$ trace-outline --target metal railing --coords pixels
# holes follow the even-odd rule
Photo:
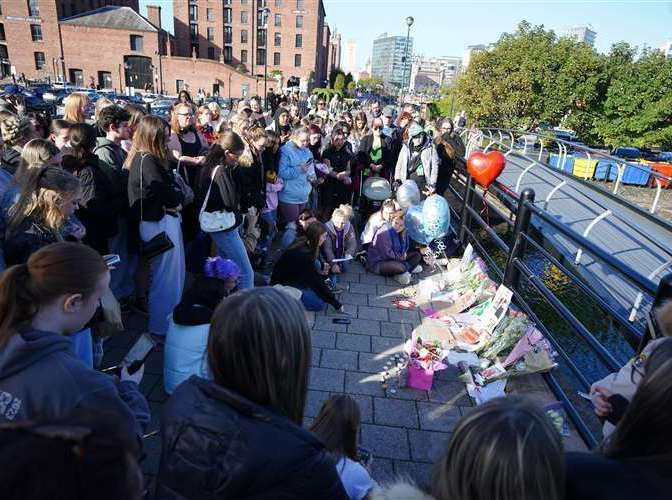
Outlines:
[[[563,343],[552,329],[541,320],[526,298],[521,282],[525,281],[566,324],[574,336],[589,350],[604,369],[616,372],[622,364],[597,338],[544,281],[530,267],[524,259],[530,248],[566,276],[567,280],[594,303],[623,333],[624,338],[634,349],[643,347],[647,332],[640,325],[632,323],[627,316],[617,310],[599,293],[583,281],[571,267],[571,261],[564,264],[534,237],[532,220],[537,218],[600,262],[612,269],[644,294],[659,297],[659,286],[648,277],[640,274],[547,212],[536,203],[534,190],[527,188],[518,194],[498,181],[490,186],[489,195],[474,183],[466,170],[456,169],[456,176],[449,187],[450,194],[457,200],[457,206],[451,206],[451,223],[463,245],[471,243],[488,265],[495,277],[512,290],[516,304],[527,314],[552,345],[570,376],[577,381],[579,391],[589,391],[591,382],[572,357],[563,347]],[[594,448],[599,441],[594,429],[579,410],[575,397],[570,397],[554,373],[550,372],[543,375],[551,391],[563,404],[576,430],[589,447]],[[506,263],[502,269],[479,234],[482,230],[498,250],[506,254]],[[498,224],[505,224],[511,235],[509,245],[489,222],[491,217],[497,217]],[[466,151],[472,151],[479,146],[471,139]],[[479,211],[482,206],[489,214],[487,222]],[[672,274],[662,280],[672,281]],[[666,293],[671,294],[672,287],[668,286]],[[502,205],[511,213],[506,215]]]

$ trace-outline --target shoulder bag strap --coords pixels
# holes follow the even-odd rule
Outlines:
[[[200,213],[201,214],[204,212],[208,202],[211,190],[214,180],[216,174],[220,166],[218,165],[213,171],[212,176],[211,174],[211,179],[203,204],[201,208]]]
[[[143,168],[142,170],[143,163],[145,156],[145,154],[141,154],[140,169],[140,222],[144,221],[143,220]]]

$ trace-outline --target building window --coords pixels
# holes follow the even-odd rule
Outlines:
[[[143,50],[143,36],[137,35],[130,35],[130,49],[133,51],[142,52]]]
[[[214,41],[215,35],[215,29],[211,27],[208,27],[207,30],[207,38],[210,42]]]
[[[275,32],[274,35],[274,46],[277,47],[281,47],[281,42],[282,40],[281,33]]]
[[[5,41],[6,39],[4,27],[4,24],[0,23],[0,41]]]
[[[265,64],[266,56],[266,50],[262,48],[258,48],[257,51],[257,65],[263,65]]]
[[[31,24],[30,26],[32,41],[34,42],[43,40],[42,33],[41,25],[37,24]],[[4,30],[3,28],[2,38],[4,41]]]
[[[8,59],[8,53],[7,46],[5,45],[0,45],[0,58],[3,59]]]
[[[210,8],[208,8],[207,7],[206,12],[207,21],[211,22],[215,21],[215,13],[214,9]]]
[[[240,0],[241,5],[247,5],[248,3],[248,1],[246,0]]]
[[[225,46],[223,50],[224,57],[224,61],[227,63],[231,63],[233,58],[232,47],[230,46]]]
[[[198,38],[198,24],[190,24],[190,31],[191,39],[192,41],[196,41]]]
[[[224,29],[224,43],[227,44],[231,44],[233,40],[233,36],[232,35],[233,31],[231,26],[225,26]]]
[[[208,47],[207,52],[208,58],[213,60],[216,59],[215,52],[215,47]]]
[[[302,34],[296,34],[295,37],[295,47],[298,48],[302,48]]]
[[[198,6],[196,5],[189,5],[188,10],[189,8],[189,18],[190,22],[194,22],[198,21]]]
[[[301,54],[295,54],[294,59],[294,66],[297,67],[301,67],[302,63],[302,58]]]
[[[278,13],[274,14],[274,26],[277,27],[281,27],[282,25],[282,18],[281,14],[276,14]]]
[[[246,50],[241,50],[241,55],[240,57],[241,63],[246,64],[248,61],[248,51]]]
[[[280,63],[281,54],[278,52],[274,52],[273,59],[273,65],[278,66],[282,63]]]
[[[262,29],[258,29],[260,30],[257,30],[257,45],[261,47],[265,47],[266,45],[266,31]]]
[[[301,15],[297,15],[296,18],[296,28],[303,28],[303,16]]]
[[[241,44],[247,44],[248,42],[248,30],[244,29],[239,33],[241,34],[240,41]]]
[[[39,70],[43,69],[46,65],[46,60],[44,52],[34,52],[35,67],[38,71]]]
[[[241,11],[240,20],[241,24],[248,24],[249,16],[249,15],[248,11]]]
[[[278,8],[282,8],[282,0],[275,0],[275,7]]]
[[[83,71],[80,69],[74,69],[72,67],[69,71],[70,82],[76,86],[79,87],[83,87],[84,85],[84,80]]]
[[[296,10],[301,11],[305,10],[304,9],[304,1],[302,0],[296,0]]]
[[[184,80],[178,80],[180,79],[176,80],[176,90],[178,94],[184,87]]]
[[[224,11],[224,23],[230,24],[231,22],[232,24],[232,9],[230,8],[225,8]]]
[[[249,83],[245,83],[241,85],[241,90],[242,96],[243,98],[247,98],[249,94]]]
[[[30,17],[39,17],[40,14],[39,9],[39,0],[28,0],[28,12]]]

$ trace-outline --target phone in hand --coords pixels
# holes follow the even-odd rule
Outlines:
[[[592,401],[592,397],[588,394],[584,392],[580,391],[577,392],[577,393],[580,397],[589,401]]]
[[[123,367],[127,367],[128,373],[133,374],[138,371],[155,348],[155,344],[150,335],[144,332],[133,345],[124,357],[121,363],[117,365],[103,369],[102,371],[106,373],[111,373],[120,376]]]
[[[107,267],[111,268],[121,262],[121,257],[117,254],[109,254],[103,256],[104,261]]]

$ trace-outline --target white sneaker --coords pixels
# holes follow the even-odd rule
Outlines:
[[[411,274],[418,274],[422,272],[423,272],[423,268],[421,265],[417,265],[411,272]]]
[[[408,272],[407,272],[394,276],[394,280],[396,281],[400,284],[405,286],[410,284],[411,282],[411,274]]]

